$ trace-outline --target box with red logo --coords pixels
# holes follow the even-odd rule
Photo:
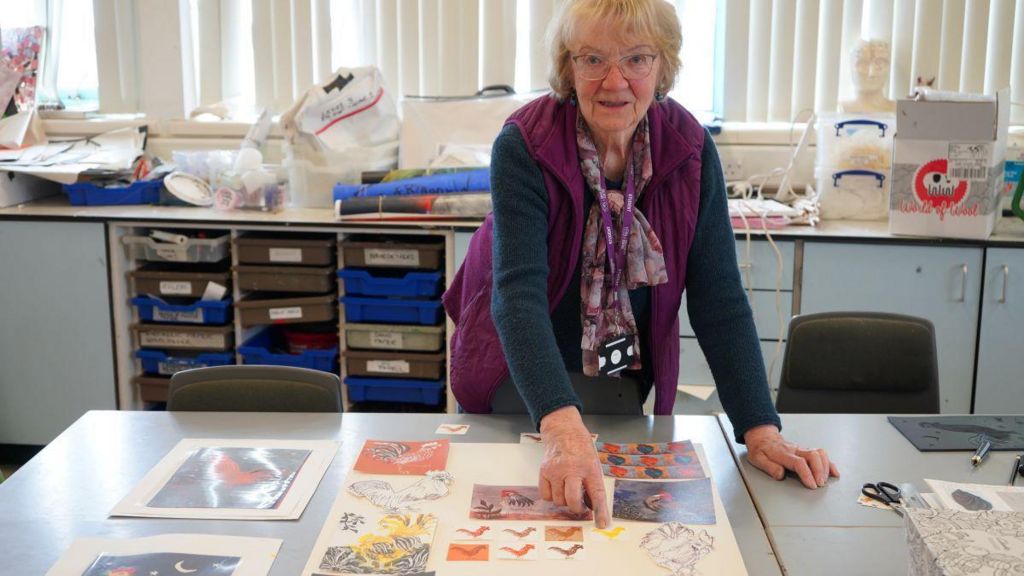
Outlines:
[[[1010,106],[1008,90],[1003,90],[989,100],[963,101],[899,101],[897,107],[897,124],[893,150],[893,172],[890,202],[890,233],[903,235],[985,239],[991,234],[999,216],[1004,174]]]

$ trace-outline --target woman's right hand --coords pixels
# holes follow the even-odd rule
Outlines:
[[[598,528],[607,528],[611,522],[602,471],[590,432],[586,428],[576,407],[568,406],[549,413],[541,420],[540,429],[544,446],[544,458],[540,467],[539,488],[542,499],[566,506],[574,513],[584,513],[588,508],[584,501],[584,490],[589,498]]]

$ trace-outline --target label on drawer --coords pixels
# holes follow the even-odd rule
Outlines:
[[[302,307],[285,307],[283,308],[271,308],[268,311],[270,320],[300,319],[303,317]]]
[[[368,248],[364,250],[364,259],[366,265],[394,266],[417,266],[420,264],[419,255],[419,251],[414,249],[390,249]]]
[[[403,349],[403,334],[399,332],[385,332],[371,331],[369,335],[370,341],[370,346],[374,348]]]
[[[181,371],[193,368],[199,368],[206,367],[207,363],[197,362],[190,363],[188,360],[180,360],[170,357],[165,361],[159,362],[158,369],[158,373],[161,375],[167,375],[169,376]]]
[[[302,248],[269,248],[269,260],[272,262],[279,262],[302,263]]]
[[[394,374],[410,374],[410,368],[409,362],[404,360],[369,360],[367,363],[367,372]]]
[[[165,295],[190,295],[192,292],[192,283],[187,281],[159,281],[159,293]]]
[[[140,333],[139,339],[141,347],[196,348],[222,349],[226,347],[225,334],[201,332],[169,331],[149,331]]]
[[[158,258],[163,260],[181,262],[187,261],[187,252],[183,246],[174,245],[176,246],[159,246],[154,248],[153,250]]]
[[[196,323],[203,323],[204,317],[202,307],[192,311],[170,311],[162,310],[158,308],[154,308],[153,313],[153,320],[163,322]]]

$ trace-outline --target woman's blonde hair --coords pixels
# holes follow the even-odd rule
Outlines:
[[[547,31],[547,42],[552,66],[549,75],[549,83],[558,99],[567,99],[573,88],[573,71],[569,45],[574,39],[580,24],[600,21],[619,24],[621,36],[650,39],[658,51],[661,62],[657,88],[664,96],[674,84],[681,65],[679,54],[682,43],[681,27],[673,6],[665,0],[564,0]]]

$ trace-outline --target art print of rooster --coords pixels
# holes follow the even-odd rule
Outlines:
[[[395,465],[399,465],[410,464],[429,460],[440,445],[436,443],[426,443],[415,449],[408,444],[400,442],[375,442],[369,449],[370,454],[375,459]]]
[[[500,492],[503,511],[508,511],[517,509],[528,508],[534,505],[535,501],[532,499],[512,489],[505,489]]]
[[[549,554],[549,557],[569,559],[576,558],[579,552],[584,549],[584,546],[580,544],[575,544],[568,548],[563,548],[559,546],[551,546],[547,549],[555,554]]]
[[[529,555],[532,550],[536,550],[534,544],[526,544],[519,549],[507,546],[500,547],[499,550],[515,558],[522,558]]]
[[[531,527],[526,528],[522,530],[517,530],[510,528],[506,528],[501,531],[507,533],[516,539],[521,540],[528,537],[536,531],[536,527]]]
[[[354,483],[347,488],[352,494],[366,499],[376,506],[389,513],[395,513],[404,511],[415,510],[415,505],[422,502],[435,500],[449,495],[449,486],[453,483],[454,479],[450,473],[445,471],[432,471],[427,473],[426,477],[401,490],[395,490],[389,482],[378,480],[367,480]]]

